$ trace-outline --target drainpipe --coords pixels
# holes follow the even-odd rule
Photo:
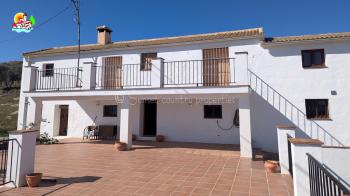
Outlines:
[[[26,129],[27,119],[28,106],[29,104],[28,97],[25,97],[24,104],[23,118],[22,125],[22,130]]]

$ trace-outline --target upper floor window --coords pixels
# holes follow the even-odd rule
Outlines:
[[[302,50],[302,64],[304,68],[310,68],[325,67],[325,58],[324,49],[317,49],[313,50]]]
[[[305,100],[306,110],[306,115],[308,119],[330,119],[329,114],[328,99],[307,99]]]
[[[43,76],[45,77],[49,77],[54,75],[54,64],[44,64],[43,67]]]
[[[204,118],[219,119],[223,118],[222,117],[222,105],[204,105]]]
[[[147,71],[151,70],[152,64],[151,60],[157,58],[157,53],[142,53],[141,56],[141,70],[143,71]]]
[[[106,117],[117,117],[117,105],[104,105],[103,112],[103,116]]]

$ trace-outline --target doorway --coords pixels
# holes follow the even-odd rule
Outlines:
[[[60,110],[60,117],[59,132],[59,136],[67,136],[68,123],[68,119],[69,107],[68,105],[61,105],[59,106]]]
[[[122,86],[122,56],[114,56],[112,57],[104,57],[103,60],[103,87],[106,89],[110,89],[121,88]]]
[[[229,85],[230,81],[230,68],[229,51],[228,47],[224,47],[226,48],[219,48],[203,49],[203,85],[206,86],[224,86]]]
[[[143,104],[143,127],[143,136],[156,136],[157,132],[157,101],[155,100],[145,100]]]

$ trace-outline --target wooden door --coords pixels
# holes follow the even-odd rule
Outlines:
[[[114,56],[112,57],[104,57],[103,60],[103,72],[104,80],[103,78],[104,84],[104,88],[107,89],[121,88],[123,86],[122,79],[122,56]]]
[[[60,107],[59,105],[60,111],[60,119],[59,132],[59,136],[67,136],[68,123],[68,119],[69,107],[68,105],[61,105]]]
[[[224,86],[229,85],[230,81],[230,67],[229,52],[227,47],[223,48],[219,48],[203,49],[203,85],[206,86]]]

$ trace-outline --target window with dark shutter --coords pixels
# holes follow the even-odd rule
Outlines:
[[[45,77],[49,77],[54,75],[54,64],[44,64],[43,67],[43,76]]]
[[[104,117],[117,117],[117,105],[104,105],[103,114]]]
[[[215,119],[221,119],[222,117],[222,106],[220,105],[204,105],[204,118]]]
[[[306,110],[306,115],[308,119],[330,119],[329,114],[328,99],[307,99],[305,100]]]
[[[152,59],[156,59],[157,57],[157,53],[142,53],[141,56],[141,70],[144,71],[150,71],[152,66],[152,62],[151,61]]]
[[[302,64],[304,68],[312,68],[325,67],[325,58],[324,49],[319,49],[315,50],[302,50]]]

